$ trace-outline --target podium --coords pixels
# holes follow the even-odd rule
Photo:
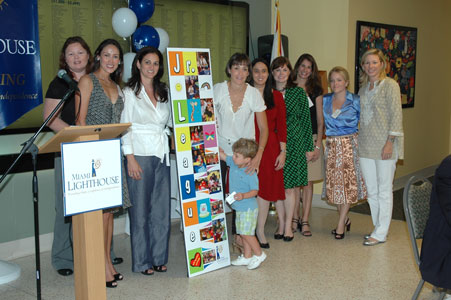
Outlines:
[[[74,265],[74,275],[75,293],[76,299],[97,300],[106,299],[105,258],[103,228],[103,219],[101,209],[72,216]],[[64,142],[75,142],[99,140],[116,138],[130,126],[130,123],[117,124],[97,125],[67,127],[60,131],[39,149],[39,153],[61,152],[60,144]]]

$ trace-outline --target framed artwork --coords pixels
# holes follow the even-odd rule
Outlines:
[[[417,28],[383,24],[361,21],[357,21],[356,44],[355,73],[355,91],[357,94],[359,87],[359,78],[363,71],[360,65],[362,55],[369,49],[374,48],[381,49],[384,53],[388,62],[386,72],[388,77],[392,78],[398,82],[401,90],[401,99],[403,108],[414,107],[415,91],[416,48],[417,42]]]

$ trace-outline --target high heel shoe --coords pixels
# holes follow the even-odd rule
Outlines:
[[[351,222],[349,218],[347,218],[347,220],[345,222],[345,227],[346,231],[348,231],[349,233],[351,226]],[[331,232],[332,235],[336,235],[337,233],[336,234],[336,229],[333,229]]]
[[[345,223],[346,231],[348,231],[349,233],[351,226],[351,222],[349,218],[348,217]]]
[[[335,239],[339,240],[344,239],[345,235],[345,232],[341,233],[343,234],[335,233]]]
[[[279,240],[284,238],[284,235],[283,234],[275,233],[274,235],[274,239]]]
[[[283,240],[286,242],[291,242],[293,240],[294,236],[283,236]]]
[[[261,248],[265,248],[266,249],[270,248],[268,241],[267,243],[261,243],[257,235],[256,236],[257,240]]]
[[[118,285],[116,280],[111,280],[113,281],[106,281],[106,287],[111,288],[116,288]]]
[[[124,279],[124,277],[121,273],[117,273],[113,275],[116,281],[120,281]]]
[[[297,231],[297,229],[299,226],[299,218],[294,218],[292,219],[292,223],[293,224],[291,225],[295,224],[294,228],[293,225],[292,227],[292,231],[293,233]]]
[[[300,232],[303,236],[307,237],[311,237],[312,235],[311,231],[309,230],[304,230],[304,231],[302,230],[303,226],[308,226],[310,230],[310,226],[308,221],[304,221],[299,224]]]

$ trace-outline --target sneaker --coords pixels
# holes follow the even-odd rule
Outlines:
[[[267,256],[263,251],[262,254],[259,256],[254,255],[251,260],[247,266],[247,269],[250,270],[258,268],[262,262],[266,259]]]
[[[231,264],[237,266],[242,266],[240,265],[246,266],[250,263],[253,258],[254,257],[246,258],[243,256],[245,255],[239,255],[238,258],[232,261],[231,260]]]

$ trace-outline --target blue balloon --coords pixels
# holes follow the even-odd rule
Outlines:
[[[143,23],[150,19],[154,12],[155,7],[154,2],[153,0],[129,0],[129,8],[135,13],[137,17],[138,23]]]
[[[152,46],[156,48],[158,48],[160,43],[159,35],[155,28],[151,26],[147,25],[143,25],[139,27],[138,27],[134,33],[133,36],[133,45],[137,51],[146,46]]]

